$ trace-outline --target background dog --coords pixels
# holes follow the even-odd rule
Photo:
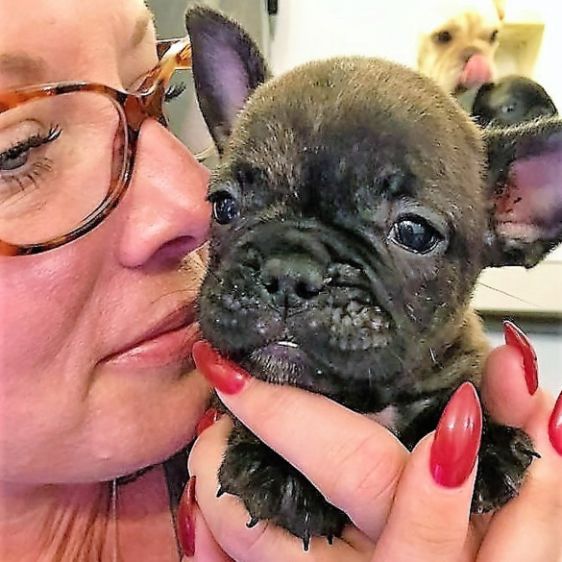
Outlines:
[[[557,110],[553,101],[542,86],[531,79],[520,76],[508,76],[494,83],[485,84],[479,89],[475,98],[471,112],[480,126],[508,126],[533,120],[537,118],[557,115]]]
[[[446,92],[458,94],[468,89],[478,87],[494,78],[495,71],[494,56],[498,46],[501,23],[497,8],[491,0],[444,0],[433,6],[429,5],[426,20],[422,25],[423,31],[420,36],[418,55],[418,70],[436,81]]]
[[[409,448],[435,427],[446,401],[463,380],[478,383],[488,349],[478,319],[470,308],[471,293],[481,270],[488,265],[534,265],[562,239],[562,122],[553,118],[540,124],[481,132],[457,104],[432,81],[396,64],[357,56],[307,64],[271,81],[260,52],[240,27],[212,11],[200,8],[188,11],[186,22],[192,42],[194,82],[202,111],[222,158],[212,177],[209,194],[213,209],[209,267],[200,295],[200,324],[204,336],[222,353],[265,381],[289,384],[323,394],[359,412],[379,417]],[[295,469],[251,434],[241,423],[235,422],[219,477],[221,492],[239,495],[251,517],[249,525],[265,518],[301,537],[307,547],[311,535],[338,536],[347,520],[344,514],[326,502],[318,491]],[[503,504],[515,495],[534,454],[529,438],[520,430],[499,425],[485,416],[473,510],[481,513]]]

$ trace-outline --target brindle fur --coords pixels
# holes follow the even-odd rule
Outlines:
[[[488,348],[479,320],[469,305],[479,272],[488,264],[515,263],[534,265],[560,238],[560,228],[554,237],[537,240],[508,240],[494,221],[495,183],[506,182],[508,168],[527,141],[536,153],[537,128],[519,129],[501,151],[496,136],[489,143],[494,186],[485,183],[486,144],[478,129],[438,86],[406,68],[380,60],[356,57],[310,63],[271,81],[260,54],[240,27],[208,9],[197,8],[187,13],[187,26],[192,40],[194,77],[201,107],[223,159],[211,178],[210,197],[225,190],[241,204],[240,217],[227,225],[212,224],[209,269],[200,296],[200,320],[203,334],[222,353],[243,365],[255,377],[319,392],[361,413],[376,413],[392,406],[398,414],[390,428],[410,449],[424,435],[435,428],[444,405],[461,382],[469,380],[478,385]],[[298,472],[236,421],[219,475],[221,490],[241,497],[251,517],[250,525],[265,518],[301,537],[307,545],[311,535],[338,536],[347,520]],[[498,507],[515,495],[534,454],[530,440],[522,431],[495,424],[486,414],[473,510],[480,513]],[[396,216],[415,212],[437,225],[445,241],[437,250],[424,255],[409,252],[389,241],[389,231]],[[277,267],[301,268],[306,279],[317,283],[313,291],[271,292],[264,277],[273,255]],[[282,339],[297,343],[300,350],[286,357],[270,356],[262,348]],[[539,131],[546,136],[562,132],[560,121],[550,121]],[[250,96],[240,116],[235,115]]]

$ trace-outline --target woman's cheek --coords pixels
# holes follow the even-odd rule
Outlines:
[[[88,272],[76,257],[77,251],[62,251],[68,249],[63,247],[59,252],[27,257],[11,258],[10,262],[0,263],[0,309],[2,313],[2,321],[0,325],[0,359],[2,366],[2,378],[14,372],[20,377],[30,370],[46,368],[58,358],[73,338],[77,336],[75,329],[81,318],[91,294],[93,282]]]

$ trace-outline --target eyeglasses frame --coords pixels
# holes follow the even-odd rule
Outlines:
[[[185,37],[180,39],[169,39],[157,41],[158,64],[144,76],[140,85],[131,92],[92,82],[69,82],[51,83],[25,87],[17,89],[0,91],[0,114],[30,101],[78,92],[90,92],[103,95],[112,101],[119,113],[124,132],[125,154],[121,172],[119,178],[112,178],[112,183],[104,200],[71,232],[38,244],[20,245],[10,243],[0,240],[0,256],[13,256],[38,254],[64,245],[83,236],[102,223],[120,202],[128,188],[134,167],[137,144],[141,127],[145,120],[152,118],[167,127],[167,121],[163,111],[166,90],[175,71],[192,68],[191,47],[189,39]]]

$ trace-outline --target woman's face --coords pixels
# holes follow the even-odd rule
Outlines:
[[[103,480],[163,460],[188,441],[201,414],[208,390],[200,375],[193,371],[189,350],[196,333],[191,314],[203,264],[196,253],[185,262],[184,256],[200,247],[206,235],[209,209],[205,200],[207,173],[161,125],[147,120],[141,130],[134,172],[128,192],[118,207],[101,226],[78,241],[36,256],[0,257],[0,481],[24,484]],[[0,90],[39,83],[73,80],[100,82],[120,89],[128,87],[157,63],[154,27],[142,0],[17,0],[0,0]]]

